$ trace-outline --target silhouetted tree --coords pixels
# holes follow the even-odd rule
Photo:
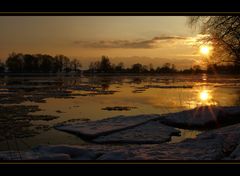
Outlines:
[[[161,72],[164,73],[170,73],[171,71],[171,64],[169,63],[165,63],[161,69]]]
[[[89,66],[89,70],[93,73],[101,71],[100,70],[100,62],[98,61],[94,62],[91,62]]]
[[[194,72],[193,69],[194,68],[188,68],[190,69],[185,69],[181,71],[182,73],[187,74],[192,74]]]
[[[115,68],[116,73],[117,72],[120,72],[124,71],[124,64],[125,63],[121,62],[117,64]]]
[[[62,71],[68,72],[72,70],[76,70],[80,68],[81,65],[79,61],[75,60],[71,61],[68,57],[62,55],[58,55],[54,57],[51,56],[46,54],[38,54],[34,55],[28,54],[21,54],[11,53],[7,59],[6,61],[6,65],[9,71],[12,72],[42,72],[47,73],[52,72],[56,73],[57,72],[64,72]]]
[[[225,64],[218,65],[220,64],[216,65],[218,64],[209,64],[207,67],[207,73],[214,74],[218,73],[219,75],[219,73],[224,74],[239,74],[240,72],[240,66],[229,64],[225,65],[227,64],[223,65]]]
[[[56,65],[57,69],[58,72],[62,72],[64,69],[64,60],[65,56],[61,55],[56,55],[55,57],[56,61]]]
[[[177,70],[175,64],[171,64],[171,71],[172,73],[177,72]]]
[[[13,53],[9,54],[9,55],[6,61],[6,65],[9,71],[14,72],[22,72],[23,70],[24,62],[23,58],[23,54],[20,54]]]
[[[88,70],[93,73],[95,71],[94,62],[90,62],[89,67],[89,69]]]
[[[35,57],[33,55],[27,54],[23,56],[23,63],[24,61],[23,66],[24,73],[25,72],[32,72],[36,71],[36,66],[34,64]]]
[[[198,65],[194,65],[192,68],[192,72],[197,73],[201,73],[202,71],[201,67]]]
[[[156,70],[157,73],[173,73],[177,72],[177,70],[174,64],[166,63],[165,64],[164,63],[162,67],[157,67]]]
[[[143,65],[139,63],[135,63],[137,64],[133,64],[131,68],[131,71],[134,73],[141,73],[143,70]]]
[[[100,64],[100,71],[103,72],[108,73],[106,72],[111,72],[112,70],[112,68],[111,63],[108,57],[106,56],[102,56],[102,58]]]
[[[240,16],[193,16],[189,17],[189,23],[191,26],[195,26],[199,24],[201,28],[203,34],[207,34],[202,40],[203,43],[207,43],[211,42],[213,46],[214,51],[213,55],[214,55],[213,59],[215,60],[218,58],[220,63],[221,62],[231,62],[235,65],[240,65]]]
[[[43,73],[44,72],[49,73],[47,72],[52,72],[53,65],[52,62],[53,57],[52,57],[49,55],[41,55],[41,58],[40,69]]]
[[[151,62],[149,65],[149,71],[152,73],[156,72],[155,71],[153,67],[153,64]]]
[[[70,64],[70,59],[68,57],[64,56],[62,57],[63,61],[63,70],[66,72],[70,72],[71,71]]]
[[[76,71],[75,72],[79,71],[79,70],[81,67],[82,66],[80,62],[78,61],[80,60],[74,59],[71,61],[71,64],[72,70]]]
[[[0,73],[6,72],[5,71],[5,64],[4,63],[0,61]]]
[[[147,65],[143,65],[142,72],[145,73],[149,72],[148,66]]]

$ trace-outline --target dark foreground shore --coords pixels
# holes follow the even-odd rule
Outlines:
[[[63,144],[61,145],[40,145],[28,151],[0,151],[0,160],[240,160],[240,107],[203,106],[195,109],[180,112],[162,115],[155,114],[131,116],[118,116],[106,119],[95,121],[80,121],[68,122],[55,126],[55,129],[67,132],[78,136],[89,143],[80,146]],[[182,141],[174,143],[169,142],[173,136],[181,136],[181,129],[200,130],[202,131],[195,139],[186,139]]]

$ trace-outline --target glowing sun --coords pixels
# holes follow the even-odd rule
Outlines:
[[[200,49],[200,53],[204,55],[209,55],[210,49],[210,47],[208,46],[201,46]]]

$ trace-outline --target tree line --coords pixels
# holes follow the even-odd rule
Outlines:
[[[88,73],[176,73],[177,71],[177,70],[174,64],[166,63],[161,67],[159,66],[155,69],[154,69],[152,64],[146,65],[144,65],[140,63],[136,63],[131,66],[127,68],[125,66],[123,62],[121,62],[117,64],[112,64],[107,56],[102,56],[101,60],[99,61],[91,62],[88,70],[85,71]]]
[[[163,74],[167,73],[168,74],[174,73],[193,74],[206,73],[213,74],[217,73],[226,74],[239,74],[240,72],[240,66],[233,64],[224,65],[220,64],[214,64],[210,63],[208,64],[206,69],[202,69],[200,65],[194,65],[190,68],[181,70],[177,69],[175,65],[170,63],[166,63],[161,66],[157,66],[155,69],[152,64],[147,65],[143,65],[139,63],[133,64],[132,66],[125,68],[123,61],[117,64],[112,64],[107,56],[102,56],[101,60],[99,61],[91,62],[89,66],[88,70],[84,71],[87,73],[93,73],[91,74],[100,73],[156,73]]]
[[[5,63],[1,62],[0,65],[0,72],[4,72],[25,73],[38,73],[42,72],[43,73],[47,73],[68,72],[73,71],[77,72],[80,71],[81,65],[81,63],[76,59],[71,59],[63,55],[57,55],[53,57],[53,56],[45,54],[29,54],[15,53],[11,53],[7,58]]]
[[[82,66],[79,60],[75,59],[71,59],[63,55],[52,56],[45,54],[40,54],[30,55],[32,54],[11,53],[6,60],[6,62],[0,62],[0,72],[2,73],[6,72],[17,73],[68,73],[72,71],[75,72],[80,72]],[[112,73],[134,73],[138,74],[147,73],[157,73],[161,74],[168,73],[166,74],[175,73],[191,74],[206,73],[211,73],[209,74],[218,73],[232,73],[230,74],[240,73],[240,66],[234,65],[225,65],[209,64],[205,70],[200,67],[199,65],[195,65],[190,68],[181,70],[177,69],[175,65],[170,63],[166,63],[161,66],[158,66],[154,68],[152,64],[146,65],[139,63],[134,64],[129,67],[125,67],[123,61],[117,64],[111,63],[110,59],[106,56],[102,56],[100,60],[90,63],[88,69],[83,71],[83,73],[91,74]]]

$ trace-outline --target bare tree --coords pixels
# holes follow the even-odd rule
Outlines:
[[[199,26],[201,30],[202,34],[209,34],[204,37],[202,41],[205,42],[211,42],[212,45],[214,49],[212,57],[216,58],[220,58],[221,63],[222,62],[231,62],[236,65],[240,65],[240,16],[192,16],[188,18],[188,24],[193,27],[194,26]]]
[[[75,59],[74,58],[71,62],[71,66],[72,68],[75,72],[79,71],[79,70],[82,66],[79,60]]]

